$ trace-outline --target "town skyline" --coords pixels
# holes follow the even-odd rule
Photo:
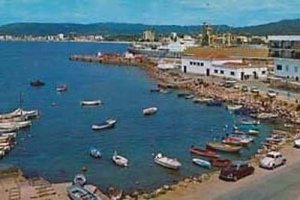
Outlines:
[[[236,0],[229,0],[223,1],[219,0],[209,1],[187,0],[173,1],[169,0],[145,1],[100,0],[80,1],[79,0],[71,1],[67,0],[63,2],[56,0],[51,1],[35,0],[13,0],[15,1],[2,0],[0,3],[0,13],[3,16],[0,20],[0,25],[22,22],[53,23],[74,23],[85,24],[103,22],[132,23],[140,23],[152,25],[198,25],[205,21],[215,24],[224,24],[237,27],[242,26],[248,26],[268,23],[285,19],[291,19],[300,18],[298,10],[300,6],[300,1],[293,0],[286,3],[282,0],[263,0],[259,2],[259,7],[256,0],[245,0],[242,3]]]

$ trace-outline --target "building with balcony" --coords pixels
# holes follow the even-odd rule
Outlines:
[[[275,76],[294,80],[299,81],[300,77],[300,35],[290,35],[288,36],[282,35],[278,36],[268,36],[270,52],[270,56],[274,58],[275,65],[274,72]]]

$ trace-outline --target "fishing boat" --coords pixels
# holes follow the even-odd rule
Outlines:
[[[205,104],[208,106],[222,106],[223,102],[219,100],[213,100],[208,102]]]
[[[18,131],[19,130],[15,127],[13,128],[0,128],[0,134],[9,133]]]
[[[242,120],[241,119],[240,124],[245,125],[259,125],[260,123],[260,121],[254,120],[244,120],[246,119]]]
[[[86,177],[82,174],[79,174],[75,175],[75,176],[73,180],[73,184],[75,185],[84,186],[86,183]]]
[[[59,92],[66,92],[68,89],[67,85],[64,84],[64,85],[57,86],[56,91]]]
[[[242,148],[241,146],[235,146],[219,143],[212,142],[208,142],[207,144],[207,148],[213,149],[219,151],[231,153],[239,153]]]
[[[259,135],[260,131],[259,133],[259,130],[255,129],[251,129],[249,130],[248,131],[249,136],[250,135],[254,135],[255,136]]]
[[[197,147],[191,146],[190,150],[190,154],[191,153],[201,156],[211,158],[218,158],[221,156],[219,155],[218,155],[215,151],[207,149],[202,149]]]
[[[102,155],[101,154],[100,150],[97,149],[93,147],[90,149],[90,156],[94,158],[98,158],[97,159],[101,158]]]
[[[143,109],[143,114],[146,115],[151,115],[155,114],[158,110],[158,108],[156,107],[151,107]]]
[[[181,98],[181,97],[185,98],[187,96],[192,95],[189,93],[179,93],[178,92],[177,97]]]
[[[36,81],[31,81],[30,84],[31,86],[36,87],[40,87],[45,85],[45,83],[43,81],[39,80],[34,80]]]
[[[160,88],[153,88],[155,89],[150,89],[151,94],[152,93],[156,93],[160,92]]]
[[[29,121],[16,122],[12,122],[0,123],[0,129],[12,129],[14,128],[19,129],[26,128],[30,126],[31,126],[31,121],[27,120]]]
[[[195,96],[193,94],[190,94],[183,97],[186,99],[193,99]]]
[[[251,136],[248,136],[244,134],[240,134],[242,135],[233,135],[229,136],[230,138],[239,140],[243,145],[247,145],[252,142],[253,142],[255,138]]]
[[[270,113],[260,113],[258,114],[257,114],[256,118],[262,120],[264,120],[273,119],[278,117],[278,114]]]
[[[118,155],[116,151],[115,151],[112,158],[113,162],[117,165],[123,167],[127,167],[128,165],[128,159],[120,155]]]
[[[208,161],[196,158],[193,158],[192,161],[193,163],[202,167],[204,167],[210,169],[211,167],[211,163]]]
[[[236,146],[242,146],[243,145],[239,139],[232,138],[230,137],[226,137],[226,138],[222,140],[222,144],[226,144]]]
[[[102,104],[101,100],[82,100],[84,101],[80,101],[80,105],[83,106],[98,106]]]
[[[15,138],[17,134],[15,133],[17,132],[9,132],[7,133],[0,133],[1,136],[5,136],[11,138]]]
[[[226,108],[230,111],[235,111],[240,109],[244,106],[240,105],[227,105]]]
[[[232,161],[228,159],[212,159],[211,162],[212,166],[220,168],[224,168],[230,165],[231,165]]]
[[[31,118],[37,117],[39,114],[38,110],[31,110],[27,111],[22,109],[23,108],[19,108],[9,113],[6,113],[0,114],[0,119],[8,119],[22,117],[26,119]]]
[[[105,121],[105,122],[97,124],[93,124],[92,126],[92,130],[98,130],[109,129],[115,127],[115,125],[117,122],[118,121],[113,119],[109,119]]]
[[[181,164],[177,159],[171,158],[167,158],[169,157],[164,156],[160,153],[159,153],[155,156],[154,161],[155,163],[166,168],[178,170],[181,166]]]
[[[193,101],[195,103],[205,103],[209,102],[213,100],[212,98],[207,98],[201,97],[199,98],[194,98]]]
[[[98,200],[98,198],[87,190],[82,187],[81,187],[77,185],[72,185],[67,188],[67,191],[68,195],[71,200]]]

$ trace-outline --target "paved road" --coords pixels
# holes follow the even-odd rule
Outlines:
[[[296,200],[300,199],[300,163],[293,165],[293,167],[285,170],[273,176],[269,177],[265,177],[258,182],[254,185],[247,188],[240,189],[236,189],[232,191],[228,194],[226,194],[221,197],[217,198],[217,200],[275,200]]]

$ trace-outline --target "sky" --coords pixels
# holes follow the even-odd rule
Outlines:
[[[139,23],[149,24],[182,25],[198,25],[204,22],[208,22],[212,24],[225,24],[233,26],[245,26],[254,25],[277,21],[284,19],[291,19],[300,18],[300,0],[0,0],[0,25],[18,22],[50,22],[59,23],[63,22],[74,23],[79,23],[116,22]]]

